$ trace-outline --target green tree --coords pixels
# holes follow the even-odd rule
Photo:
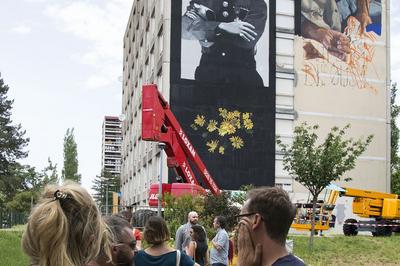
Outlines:
[[[24,137],[25,133],[20,124],[17,125],[13,124],[11,117],[11,113],[13,102],[14,101],[7,98],[7,95],[9,88],[4,82],[0,75],[0,197],[5,199],[0,201],[0,209],[5,205],[1,203],[6,200],[11,191],[7,190],[15,186],[14,179],[10,176],[16,164],[16,160],[27,157],[27,152],[23,150],[27,145],[30,139]]]
[[[94,194],[94,198],[104,212],[102,206],[106,206],[106,199],[107,189],[108,191],[108,204],[109,212],[111,212],[112,198],[112,193],[110,192],[119,192],[120,190],[120,175],[116,175],[111,173],[106,170],[103,170],[100,176],[96,176],[93,182],[92,188],[95,192]]]
[[[211,236],[211,232],[215,232],[214,231],[211,226],[214,218],[220,215],[224,216],[227,220],[227,231],[232,231],[235,225],[236,225],[236,221],[235,216],[240,213],[240,209],[234,200],[233,200],[231,192],[223,191],[220,195],[214,195],[210,193],[206,195],[204,204],[204,208],[200,215],[204,224],[205,224],[213,230],[207,233]]]
[[[344,139],[346,132],[350,125],[345,126],[341,129],[337,127],[333,127],[323,142],[318,144],[318,136],[316,132],[318,125],[310,126],[304,123],[299,126],[295,126],[293,142],[291,145],[282,143],[278,137],[277,142],[283,153],[283,162],[284,168],[294,179],[307,188],[312,196],[313,211],[312,214],[312,227],[309,244],[309,248],[312,249],[315,230],[315,217],[316,205],[319,194],[333,181],[340,180],[344,173],[354,168],[357,159],[365,150],[372,140],[373,136],[369,135],[365,141],[361,138],[357,140],[349,139]],[[344,178],[345,182],[351,180],[351,178]]]
[[[57,164],[53,164],[49,156],[48,161],[48,165],[42,170],[43,178],[43,182],[44,184],[55,183],[59,183],[59,178],[57,170]]]
[[[49,165],[45,167],[41,172],[37,172],[35,168],[28,165],[22,165],[16,164],[12,172],[11,177],[15,180],[12,182],[10,182],[8,198],[6,205],[7,209],[14,211],[23,212],[29,212],[32,206],[36,203],[43,188],[48,184],[53,183],[57,183],[58,177],[56,169],[56,165],[51,162],[50,158],[48,158]]]
[[[74,129],[72,128],[73,129],[68,128],[64,137],[64,166],[62,172],[62,179],[65,180],[67,179],[75,181],[79,183],[80,183],[81,179],[81,175],[79,174],[78,173],[78,160],[77,145],[74,138]]]
[[[396,104],[397,88],[397,83],[393,83],[391,89],[391,192],[393,193],[400,194],[400,158],[398,154],[399,142],[399,138],[400,132],[396,121],[399,115],[400,111],[400,106]]]
[[[194,210],[198,212],[198,213],[202,213],[204,206],[204,198],[201,196],[194,196],[190,194],[187,194],[176,197],[168,193],[164,194],[164,208],[164,217],[167,222],[168,220],[168,226],[172,237],[175,237],[176,232],[180,225],[187,223],[187,216],[189,212]],[[206,227],[207,230],[207,225],[203,223],[203,217],[201,217],[200,224]]]

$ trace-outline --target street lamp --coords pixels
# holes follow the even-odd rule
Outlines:
[[[163,160],[163,151],[165,147],[165,144],[163,143],[158,143],[158,146],[160,150],[160,166],[159,183],[158,201],[158,208],[157,215],[161,217],[162,201],[162,178]]]

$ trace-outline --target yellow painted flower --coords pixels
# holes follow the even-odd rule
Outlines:
[[[204,115],[197,115],[195,121],[194,119],[195,124],[201,126],[199,127],[203,127],[205,123],[205,119]]]
[[[238,136],[233,136],[229,138],[234,149],[240,149],[244,146],[244,142],[242,138]]]
[[[254,125],[253,124],[252,120],[250,119],[245,119],[243,122],[244,128],[248,129],[248,130],[252,129]]]
[[[219,135],[223,136],[227,134],[230,135],[235,133],[236,132],[236,128],[235,127],[232,123],[231,121],[225,120],[221,123],[221,124],[219,128]]]
[[[219,149],[219,153],[223,155],[224,153],[225,148],[222,146],[220,146]]]
[[[236,118],[240,118],[240,112],[236,110],[232,112],[228,112],[226,118],[226,119],[231,120],[235,119]]]
[[[247,113],[243,113],[242,116],[243,120],[246,120],[250,118],[250,113],[246,112]]]
[[[220,114],[219,114],[221,117],[225,119],[227,117],[228,111],[224,108],[219,108],[218,110]]]
[[[234,119],[233,121],[236,128],[238,129],[242,128],[241,127],[240,119]]]
[[[208,126],[207,125],[207,130],[210,132],[212,132],[218,129],[217,127],[218,123],[218,122],[214,120],[210,120]]]
[[[206,144],[208,147],[208,151],[212,153],[214,153],[216,149],[218,146],[219,141],[217,140],[212,140],[206,143]]]

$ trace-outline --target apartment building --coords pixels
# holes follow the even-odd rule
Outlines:
[[[112,116],[105,116],[103,121],[102,128],[102,154],[101,167],[102,171],[108,172],[116,176],[120,176],[121,172],[121,146],[122,142],[121,129],[121,123],[118,117]]]
[[[294,127],[305,121],[311,124],[320,124],[320,135],[324,137],[331,127],[351,124],[350,137],[356,138],[370,134],[374,134],[374,141],[358,161],[356,167],[349,174],[354,180],[346,186],[383,191],[390,191],[390,120],[389,31],[389,5],[387,1],[381,1],[378,26],[380,30],[373,32],[369,30],[365,38],[347,27],[342,33],[354,40],[353,46],[363,57],[355,58],[353,52],[351,59],[359,65],[351,65],[345,60],[329,53],[318,41],[308,38],[302,24],[307,15],[301,6],[301,1],[288,0],[274,1],[265,0],[269,13],[263,36],[269,36],[269,56],[264,63],[261,58],[257,58],[257,71],[269,73],[268,85],[264,87],[274,93],[274,98],[267,103],[273,105],[274,124],[267,127],[274,132],[265,131],[265,140],[273,142],[274,135],[279,135],[284,142],[291,143]],[[182,16],[189,7],[189,1],[143,0],[135,0],[133,4],[124,37],[123,91],[122,112],[126,117],[122,124],[122,164],[121,179],[122,203],[128,205],[146,205],[149,186],[158,180],[161,166],[163,183],[169,180],[165,159],[160,163],[160,151],[155,143],[141,141],[141,88],[143,84],[156,83],[165,98],[171,102],[171,106],[178,106],[177,114],[180,109],[179,97],[185,94],[177,84],[183,80],[183,84],[190,83],[187,76],[189,65],[182,51],[195,54],[202,48],[209,46],[207,38],[199,44],[176,39],[177,33],[181,31]],[[268,166],[274,174],[273,182],[290,192],[294,199],[299,201],[307,198],[307,191],[283,170],[282,154],[276,146],[273,155],[267,154],[274,165]],[[228,10],[233,1],[217,1],[222,6],[221,15],[228,18],[232,10],[238,15],[247,8]],[[312,57],[306,48],[311,44],[319,58]],[[364,50],[362,44],[368,45],[368,51]],[[366,54],[373,50],[375,54]],[[189,120],[182,119],[187,124]]]

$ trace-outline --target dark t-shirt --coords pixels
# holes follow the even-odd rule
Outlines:
[[[285,256],[280,258],[273,263],[272,266],[305,266],[306,264],[301,260],[297,257],[291,254]]]
[[[176,251],[174,251],[158,256],[153,256],[148,254],[143,250],[141,250],[135,255],[134,260],[134,265],[137,266],[157,265],[170,266],[176,266],[176,261],[177,255]],[[194,261],[187,255],[181,252],[180,262],[179,266],[192,266],[194,265]]]

